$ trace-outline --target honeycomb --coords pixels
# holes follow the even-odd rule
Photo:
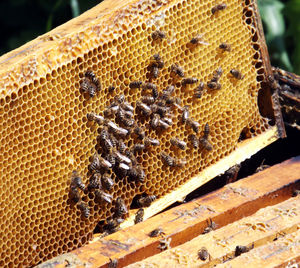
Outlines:
[[[88,164],[97,147],[98,125],[88,121],[86,115],[92,112],[101,114],[117,95],[124,94],[127,101],[135,106],[143,91],[129,88],[130,82],[138,80],[155,83],[160,91],[170,85],[175,85],[174,96],[182,98],[182,105],[190,106],[190,116],[200,124],[199,138],[203,134],[205,123],[210,125],[210,141],[213,146],[213,151],[194,149],[190,146],[187,137],[194,132],[181,123],[179,110],[174,111],[173,126],[161,132],[149,128],[149,119],[134,115],[148,136],[159,140],[160,145],[137,154],[137,160],[147,176],[144,183],[130,183],[126,178],[118,179],[112,174],[115,184],[110,192],[114,200],[120,196],[129,208],[135,196],[143,194],[155,195],[159,198],[177,188],[202,170],[230,154],[236,148],[241,136],[252,137],[261,134],[270,127],[269,120],[261,115],[258,105],[258,93],[262,86],[266,73],[258,30],[254,1],[246,0],[233,1],[223,0],[227,7],[212,14],[211,9],[216,5],[215,1],[181,0],[133,0],[129,1],[105,1],[88,12],[27,44],[19,49],[1,57],[0,86],[0,134],[1,213],[0,267],[31,266],[81,246],[90,241],[97,223],[104,223],[112,217],[115,201],[108,205],[95,202],[93,193],[82,193],[82,200],[88,204],[90,215],[87,219],[83,218],[79,209],[71,204],[69,198],[70,178],[73,170],[77,170],[83,177],[84,184],[88,183]],[[186,77],[195,77],[206,83],[211,80],[218,66],[224,69],[220,81],[223,87],[219,90],[204,89],[201,99],[193,97],[195,85],[180,86],[181,79],[171,75],[170,68],[173,63],[182,67]],[[87,69],[92,70],[101,82],[102,88],[92,99],[80,91],[80,84]],[[165,64],[156,80],[149,76],[150,58],[158,52]],[[187,164],[180,168],[173,168],[165,165],[159,154],[164,151],[172,156],[186,159]],[[169,143],[173,136],[188,142],[187,150],[177,150]],[[167,37],[161,40],[153,40],[150,35],[157,30],[163,31]],[[241,80],[236,79],[229,73],[232,68],[239,70],[245,77]],[[192,47],[190,40],[198,35],[205,41]],[[231,45],[231,52],[223,51],[218,46],[224,42]],[[136,143],[136,138],[131,136],[125,140],[128,147]],[[112,93],[109,89],[109,85],[116,88]]]

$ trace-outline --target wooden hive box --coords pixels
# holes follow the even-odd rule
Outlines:
[[[280,113],[277,107],[276,91],[273,95],[268,80],[271,70],[267,51],[255,0],[223,1],[227,8],[213,11],[216,1],[176,0],[111,1],[107,0],[78,17],[0,58],[0,149],[1,198],[3,202],[1,217],[0,267],[30,266],[81,246],[89,241],[97,224],[102,227],[114,216],[117,196],[122,198],[128,208],[140,196],[154,195],[158,198],[145,211],[146,219],[178,200],[182,200],[189,193],[233,165],[249,157],[284,134]],[[70,201],[70,178],[73,170],[77,170],[87,186],[91,175],[88,169],[91,159],[96,151],[104,157],[108,155],[97,142],[97,137],[106,125],[112,126],[113,118],[101,125],[87,120],[87,114],[93,112],[102,116],[106,107],[122,94],[134,109],[134,122],[145,131],[146,136],[159,141],[159,146],[150,146],[135,155],[137,163],[128,168],[138,167],[144,171],[146,177],[137,182],[126,176],[119,176],[119,166],[108,171],[115,185],[108,192],[112,197],[112,202],[98,202],[95,198],[95,191],[80,191],[82,201],[89,209],[89,218],[82,217],[79,206]],[[181,99],[180,107],[166,103],[172,124],[165,129],[151,127],[151,122],[159,112],[152,105],[150,115],[142,115],[136,107],[142,96],[148,95],[147,90],[129,88],[132,81],[150,82],[155,84],[160,95],[168,86],[174,86],[173,101],[176,96]],[[88,70],[93,72],[102,85],[93,98],[83,92],[82,83]],[[206,123],[210,128],[208,141],[214,149],[208,151],[203,145],[194,149],[189,138],[194,134],[198,140],[205,135],[204,130]],[[129,151],[136,143],[145,143],[131,129],[126,129],[129,134],[122,138]],[[166,161],[174,164],[175,158],[187,163],[179,167],[169,167],[162,157],[162,152],[172,156]],[[158,77],[152,72],[156,63],[152,56],[158,53],[165,64],[157,69]],[[178,149],[170,143],[175,137],[185,141],[187,145],[185,150]],[[192,128],[192,121],[182,122],[182,114],[185,106],[189,108],[189,118],[199,124]],[[133,223],[133,216],[125,215],[124,227]],[[184,78],[173,71],[176,64],[183,69]],[[185,84],[183,79],[195,77],[196,84]],[[219,47],[223,43],[229,44],[231,48],[228,52]],[[196,92],[201,98],[195,98],[195,89],[201,82],[205,85]],[[240,78],[232,76],[232,69],[241,72]],[[216,72],[220,66],[223,72],[220,78],[216,78]],[[156,30],[163,32],[162,38],[155,39]],[[213,78],[218,85],[208,87]],[[155,100],[156,108],[162,97],[160,97]],[[160,122],[165,118],[161,111]]]

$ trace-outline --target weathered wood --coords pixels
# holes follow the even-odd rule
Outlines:
[[[72,252],[73,258],[90,267],[104,267],[109,262],[109,258],[114,259],[118,259],[120,267],[133,263],[161,252],[158,248],[161,237],[151,238],[148,236],[149,232],[158,227],[163,227],[167,237],[172,238],[171,245],[173,247],[184,243],[201,234],[207,226],[208,219],[212,219],[218,226],[216,227],[221,227],[254,213],[261,208],[279,203],[291,197],[293,191],[300,187],[300,156],[267,169],[261,172],[244,179],[228,185],[219,190],[209,194],[194,201],[171,209],[167,211],[134,226],[125,229],[101,239],[97,238],[89,244]],[[44,265],[52,263],[54,267],[67,267],[62,255],[59,259],[53,259],[45,263]]]
[[[300,262],[300,225],[297,231],[287,235],[283,234],[278,239],[273,242],[267,244],[254,249],[246,253],[223,264],[217,265],[218,268],[225,267],[289,267],[297,267],[292,265]]]
[[[194,239],[184,244],[173,249],[170,249],[145,260],[128,266],[128,268],[147,267],[212,267],[217,264],[225,262],[236,257],[236,245],[245,246],[250,250],[254,247],[258,247],[276,239],[280,236],[297,231],[300,223],[300,196],[295,198],[292,198],[274,206],[263,208],[253,215],[244,218],[217,230],[204,235],[201,235]],[[198,252],[203,246],[207,249],[209,256],[206,260],[199,259]],[[238,265],[231,267],[245,267],[246,262],[236,262]],[[296,239],[289,242],[292,244],[300,246],[300,241]],[[269,256],[270,252],[266,252],[265,256]],[[274,255],[277,253],[274,250]]]

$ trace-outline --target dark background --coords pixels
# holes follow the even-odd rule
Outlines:
[[[0,6],[0,34],[1,38],[0,49],[0,55],[8,52],[75,17],[101,2],[101,0],[12,0],[10,1],[1,1]],[[264,25],[265,32],[271,59],[273,65],[300,74],[300,0],[258,0],[260,11]]]

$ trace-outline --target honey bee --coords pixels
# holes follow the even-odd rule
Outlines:
[[[186,148],[186,142],[183,142],[185,141],[179,139],[175,137],[174,137],[172,138],[171,138],[170,142],[173,146],[177,147],[182,150],[185,150]]]
[[[157,197],[154,195],[147,195],[149,196],[141,197],[137,200],[137,205],[140,207],[149,207],[154,200],[156,200]]]
[[[153,40],[158,40],[158,39],[162,40],[162,39],[166,38],[166,36],[164,32],[159,30],[157,30],[153,32],[151,36]]]
[[[190,115],[189,110],[189,106],[185,105],[183,108],[183,110],[181,118],[182,123],[188,122],[187,121],[189,118],[189,113]]]
[[[128,174],[128,176],[131,181],[135,181],[143,183],[145,181],[145,177],[146,177],[145,173],[141,167],[137,166],[138,167],[133,167],[129,170],[127,176]]]
[[[175,87],[171,85],[169,86],[165,89],[163,91],[160,98],[163,100],[168,100],[173,93],[175,89]]]
[[[156,237],[165,235],[165,233],[162,228],[159,227],[153,230],[148,234],[150,238],[151,237]]]
[[[89,192],[90,191],[94,189],[100,189],[101,187],[101,175],[98,173],[94,173],[91,177],[89,181],[88,188]]]
[[[111,163],[108,161],[99,156],[97,153],[95,153],[92,158],[91,164],[90,164],[89,168],[90,172],[96,171],[96,172],[100,170],[101,168],[108,169],[112,167]]]
[[[116,88],[116,87],[111,85],[108,87],[108,90],[111,94]]]
[[[128,210],[123,199],[119,197],[116,199],[115,212],[115,217],[118,218],[122,217],[123,216],[128,213]]]
[[[159,54],[157,54],[159,53],[155,54],[154,53],[153,58],[155,62],[152,62],[152,66],[155,66],[160,69],[164,67],[164,63]]]
[[[196,45],[202,44],[203,45],[209,45],[209,43],[208,43],[203,40],[203,36],[201,35],[197,35],[191,39],[190,42],[191,44]]]
[[[74,171],[72,171],[71,181],[71,185],[73,185],[78,188],[82,190],[83,192],[85,188],[85,184],[82,181],[82,179],[79,174],[75,169]]]
[[[207,260],[210,256],[210,255],[208,251],[205,247],[202,247],[198,252],[198,258],[203,261]]]
[[[128,136],[127,135],[129,131],[128,130],[117,126],[114,122],[110,121],[107,123],[108,129],[113,135],[119,136],[122,137]]]
[[[145,137],[145,133],[141,127],[137,126],[134,128],[134,132],[138,137],[138,139],[143,140]]]
[[[172,118],[168,117],[164,117],[164,118],[160,120],[162,121],[169,125],[170,127],[173,123]]]
[[[248,246],[237,245],[235,249],[235,257],[237,257],[244,253],[248,252],[252,249],[254,248],[254,244],[251,245],[253,246],[246,247]]]
[[[131,83],[130,81],[129,87],[132,89],[141,88],[142,84],[143,84],[142,81],[132,81]]]
[[[97,124],[102,125],[104,121],[104,117],[101,116],[94,113],[88,113],[87,115],[87,119],[90,121],[95,121]]]
[[[103,148],[108,152],[110,152],[111,151],[113,147],[115,147],[114,143],[112,141],[109,137],[109,135],[106,135],[107,130],[102,130],[100,134],[97,138],[97,139],[100,143],[102,147]]]
[[[204,136],[203,137],[207,139],[210,133],[210,128],[208,123],[206,123],[204,127]]]
[[[124,163],[128,165],[132,164],[131,163],[131,160],[126,156],[122,154],[118,151],[117,150],[113,150],[112,154],[115,156],[116,160],[120,163]]]
[[[199,146],[199,141],[197,137],[195,136],[197,135],[192,134],[190,135],[189,136],[189,140],[191,141],[193,148],[197,149]]]
[[[211,9],[212,14],[215,14],[215,12],[223,10],[227,7],[227,5],[223,3],[222,3],[220,4],[219,4],[215,6]]]
[[[136,107],[141,111],[143,115],[148,116],[152,113],[152,112],[151,108],[147,105],[139,101],[136,102]]]
[[[72,201],[72,202],[77,203],[79,202],[81,198],[77,187],[76,186],[71,184],[69,194],[69,196]]]
[[[144,140],[144,144],[146,147],[153,146],[159,146],[160,144],[160,142],[156,139],[151,138],[147,137],[146,136]]]
[[[125,154],[125,152],[127,148],[127,147],[122,139],[121,138],[118,142],[118,150],[120,154]]]
[[[207,138],[203,137],[199,139],[199,142],[203,147],[205,149],[208,151],[212,151],[213,150],[213,146],[212,145],[208,140]]]
[[[124,103],[125,99],[125,95],[123,94],[119,94],[121,95],[117,95],[114,97],[114,101],[118,104],[120,104]],[[113,106],[117,104],[113,103]]]
[[[161,157],[166,164],[171,167],[182,167],[186,164],[186,160],[184,159],[176,159],[172,157],[164,152],[161,152]]]
[[[143,144],[138,143],[134,145],[132,150],[133,150],[134,153],[139,152],[145,149],[145,145]]]
[[[102,176],[101,183],[104,189],[110,191],[112,188],[114,184],[114,182],[110,176],[108,175],[110,174],[104,173]]]
[[[113,105],[104,110],[103,115],[104,113],[105,118],[111,118],[111,117],[115,116],[115,114],[119,111],[120,107],[117,103],[116,105]]]
[[[129,103],[125,101],[124,101],[121,103],[121,107],[126,111],[131,112],[132,116],[134,115],[132,114],[134,111],[134,107]]]
[[[155,78],[157,78],[159,74],[159,68],[155,66],[154,65],[151,69],[151,75]]]
[[[80,210],[82,214],[85,218],[88,218],[90,214],[90,211],[87,204],[85,202],[81,201],[77,204],[77,205]]]
[[[104,227],[104,230],[109,234],[113,233],[119,230],[120,229],[119,227],[122,222],[124,222],[124,220],[120,218],[116,218],[118,219],[112,219],[107,221],[107,223]]]
[[[85,72],[85,77],[86,77],[93,83],[97,86],[98,86],[100,82],[99,81],[96,76],[93,72],[94,71],[88,70]]]
[[[154,88],[157,89],[156,85],[153,83],[147,82],[142,84],[142,89],[145,90],[149,89],[153,90]]]
[[[123,109],[120,109],[117,114],[116,116],[117,120],[119,120],[120,123],[126,127],[131,127],[135,124],[135,120],[131,117],[131,115],[126,114]]]
[[[180,77],[184,77],[184,70],[177,64],[172,64],[170,68],[171,72],[172,72],[179,76]]]
[[[231,50],[231,45],[226,43],[221,43],[219,46],[219,48],[223,50],[224,51],[230,52]]]
[[[141,99],[142,102],[148,105],[150,105],[154,103],[155,102],[155,98],[152,96],[143,96]]]
[[[245,76],[239,71],[235,69],[231,69],[230,71],[231,75],[237,79],[242,80]]]
[[[169,238],[164,238],[159,241],[160,243],[160,245],[158,247],[159,249],[164,250],[170,249],[171,248],[170,244],[172,239],[171,237]]]
[[[200,126],[198,122],[190,118],[188,118],[186,122],[187,124],[188,125],[192,128],[195,133],[198,133],[199,132],[199,128]]]
[[[81,81],[80,86],[80,88],[83,92],[88,93],[91,98],[95,96],[97,91],[98,91],[98,89],[96,85],[92,83],[91,82],[91,81],[86,78],[85,78]]]
[[[208,225],[204,230],[202,234],[205,234],[210,232],[216,229],[217,228],[217,224],[213,221],[210,219],[210,222],[208,222]]]
[[[203,94],[203,90],[205,85],[204,84],[203,82],[200,82],[198,86],[198,88],[197,86],[194,90],[194,97],[199,98],[201,98]]]
[[[113,197],[113,196],[99,189],[97,189],[94,194],[95,194],[95,198],[97,202],[101,202],[112,203]]]
[[[144,213],[144,209],[142,208],[140,208],[137,212],[135,216],[134,224],[135,222],[135,224],[139,223],[143,221]]]
[[[218,82],[220,78],[223,73],[223,71],[221,67],[219,67],[215,72],[212,79],[211,78],[211,82],[215,82],[216,83]]]
[[[108,268],[117,268],[118,262],[118,260],[117,259],[113,259],[113,261],[110,257],[110,261],[108,265]]]
[[[210,82],[207,83],[208,88],[218,90],[222,89],[221,88],[221,84],[219,83],[210,81]]]
[[[118,178],[124,178],[130,170],[130,168],[127,164],[123,163],[119,163],[119,164],[117,167],[116,165],[114,171],[115,173]]]
[[[155,103],[156,104],[152,104],[150,107],[152,112],[155,113],[159,114],[161,117],[165,117],[166,115],[170,110],[170,108],[168,107],[159,105]]]
[[[181,83],[183,87],[184,86],[185,86],[189,84],[193,84],[198,82],[198,79],[193,77],[189,78],[187,78],[183,79]]]

